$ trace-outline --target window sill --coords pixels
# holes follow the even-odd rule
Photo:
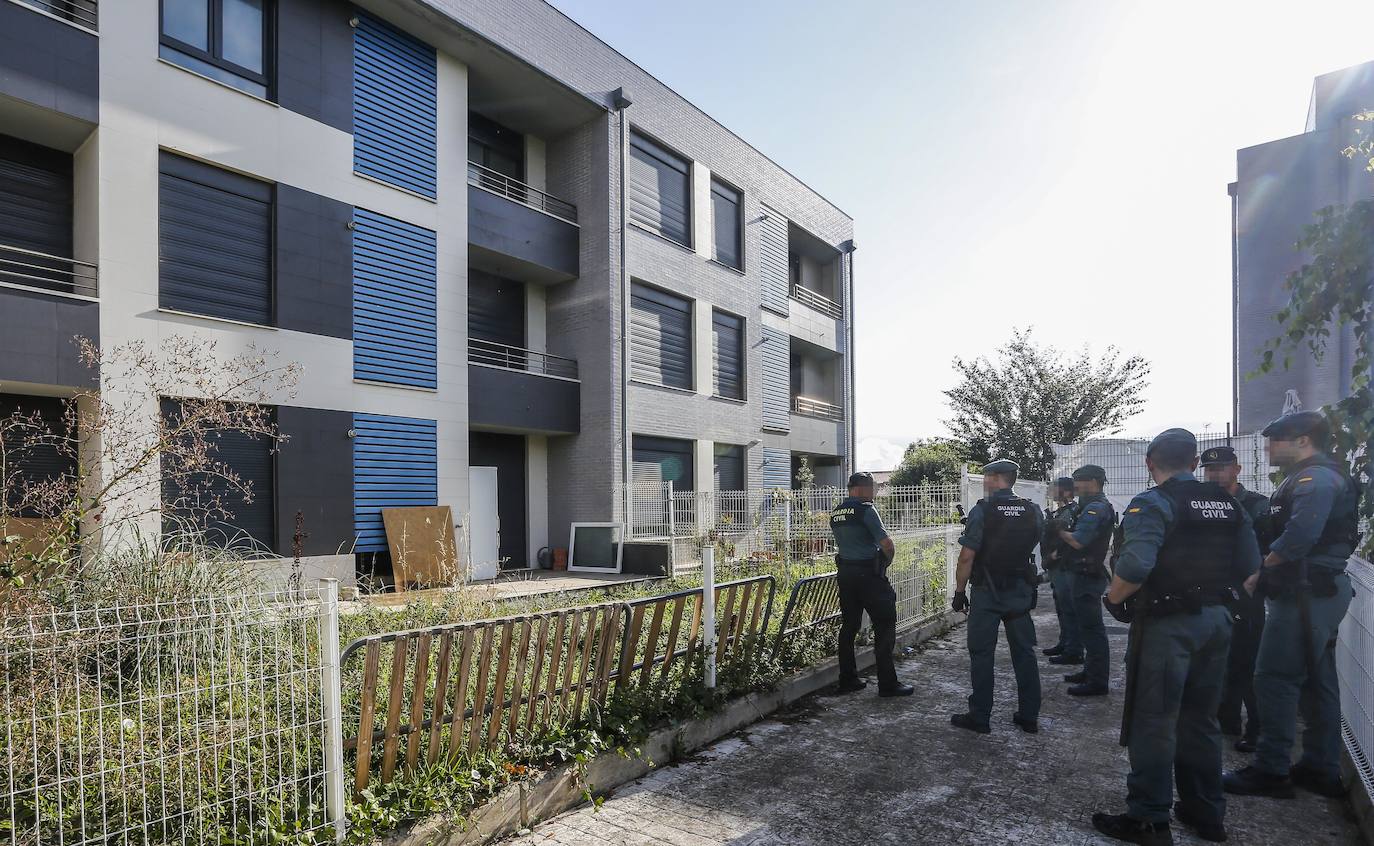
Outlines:
[[[375,380],[361,379],[355,377],[352,381],[356,384],[375,386],[424,393],[437,394],[439,389],[427,387],[386,382]]]
[[[635,221],[628,221],[629,227],[648,235],[658,240],[676,247],[695,255],[697,250],[691,245],[678,241]]]
[[[266,324],[262,324],[210,315],[200,314],[181,310],[159,307],[156,313],[185,317],[250,328],[272,331],[280,331],[278,327]]]
[[[417,198],[429,203],[437,205],[438,201],[437,197],[431,197],[413,190],[386,181],[380,178],[353,170],[352,174],[357,177],[365,180]]]
[[[281,108],[279,104],[273,101],[196,71],[172,61],[159,55],[156,60],[162,64],[206,81],[255,101],[268,105],[274,108]]]
[[[742,277],[746,275],[745,270],[719,261],[713,258],[707,260],[709,264],[712,264],[738,275]]]
[[[689,396],[697,396],[698,394],[696,390],[688,388],[682,388],[674,386],[670,386],[659,383],[653,383],[632,378],[629,384],[637,386],[661,390]]]
[[[713,400],[740,406],[746,406],[748,401],[746,399],[729,397],[713,394],[709,397]]]

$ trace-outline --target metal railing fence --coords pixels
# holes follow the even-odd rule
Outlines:
[[[96,0],[19,0],[23,3],[94,32],[98,30],[98,6]]]
[[[834,420],[844,420],[844,411],[842,406],[815,398],[798,395],[792,398],[792,409],[794,413]]]
[[[90,298],[98,298],[98,277],[96,265],[68,258],[26,249],[11,245],[0,244],[0,283],[42,291],[50,291]]]
[[[473,162],[468,162],[468,183],[570,223],[576,224],[578,220],[577,209],[574,204],[557,198],[511,177]]]
[[[468,343],[468,363],[485,365],[493,367],[575,380],[579,378],[578,362],[573,359],[470,337]]]
[[[821,294],[796,283],[792,283],[790,287],[790,296],[799,302],[836,319],[843,319],[843,310],[839,304],[827,297]]]
[[[1347,569],[1350,575],[1355,595],[1340,627],[1335,653],[1340,689],[1343,737],[1357,775],[1366,794],[1374,801],[1374,564],[1357,557],[1350,560]]]
[[[292,825],[302,832],[341,832],[342,810],[329,785],[341,775],[334,745],[337,686],[329,651],[330,633],[337,648],[337,591],[325,590],[92,607],[7,615],[0,623],[0,662],[4,675],[0,706],[4,742],[0,754],[0,841],[9,844],[166,844],[270,841],[268,832]]]

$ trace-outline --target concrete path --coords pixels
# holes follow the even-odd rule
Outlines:
[[[1120,711],[1125,627],[1110,625],[1114,673],[1112,696],[1084,702],[1065,695],[1061,669],[1041,661],[1045,699],[1040,735],[1025,735],[1009,722],[1015,706],[1014,683],[1004,644],[1000,648],[993,734],[980,737],[948,726],[949,713],[964,710],[968,665],[962,626],[901,662],[900,675],[917,685],[917,695],[907,700],[879,700],[871,690],[849,696],[818,694],[787,712],[722,741],[687,762],[667,766],[634,784],[622,786],[595,812],[588,806],[559,816],[513,842],[521,844],[615,844],[845,846],[849,844],[1111,844],[1092,830],[1089,820],[1094,810],[1123,811],[1126,754],[1116,743]],[[1233,798],[1227,811],[1232,843],[1283,846],[1360,843],[1342,803],[1300,792],[1295,801]],[[1046,586],[1036,615],[1042,646],[1057,637]],[[1203,843],[1175,823],[1176,843]],[[1228,744],[1228,767],[1243,762]]]

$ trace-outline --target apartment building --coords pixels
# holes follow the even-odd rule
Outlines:
[[[1362,162],[1345,158],[1340,152],[1352,142],[1356,114],[1374,109],[1374,61],[1316,77],[1303,133],[1237,151],[1237,180],[1229,186],[1233,212],[1233,431],[1246,434],[1257,432],[1284,410],[1287,393],[1293,390],[1306,409],[1315,409],[1349,395],[1355,350],[1353,327],[1329,339],[1325,357],[1320,363],[1304,353],[1293,355],[1290,367],[1252,378],[1266,343],[1278,336],[1281,328],[1275,317],[1289,300],[1283,281],[1311,258],[1295,247],[1318,210],[1374,198],[1374,181]]]
[[[628,486],[658,482],[696,491],[789,486],[804,456],[821,482],[841,482],[853,452],[852,219],[774,162],[542,0],[177,0],[0,0],[0,399],[6,408],[53,412],[67,396],[100,383],[77,362],[74,335],[112,346],[179,335],[213,339],[225,354],[257,346],[302,366],[300,384],[272,408],[285,444],[226,438],[220,456],[256,486],[252,503],[234,503],[235,525],[278,554],[290,555],[299,512],[310,572],[348,579],[386,553],[381,508],[447,504],[469,541],[474,578],[533,564],[540,548],[566,546],[572,522],[625,520]]]

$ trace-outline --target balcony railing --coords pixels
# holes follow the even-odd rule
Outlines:
[[[470,161],[468,167],[468,183],[571,223],[577,224],[577,210],[575,205],[550,195],[503,174]]]
[[[844,420],[844,412],[842,407],[822,400],[796,395],[793,399],[793,412],[800,414],[834,420]]]
[[[56,292],[90,298],[98,297],[97,267],[93,264],[8,245],[0,244],[0,283],[37,290]]]
[[[97,31],[98,25],[97,4],[96,0],[20,0],[25,4],[92,31]]]
[[[840,305],[828,298],[799,284],[792,283],[790,293],[790,297],[816,310],[826,314],[836,319],[840,319],[844,316]]]
[[[468,363],[575,380],[579,378],[577,360],[479,339],[470,338],[468,344]]]

